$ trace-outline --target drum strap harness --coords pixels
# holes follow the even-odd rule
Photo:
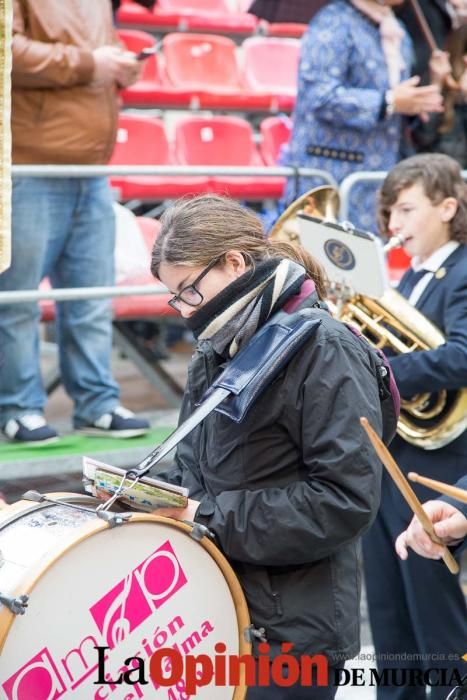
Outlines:
[[[321,322],[314,314],[314,310],[306,308],[291,314],[284,311],[277,311],[271,318],[232,359],[222,373],[207,390],[197,408],[187,420],[183,423],[136,467],[126,472],[126,478],[140,478],[146,474],[207,416],[214,410],[222,413],[237,423],[241,423],[249,409],[259,396],[270,384],[309,338],[315,333]]]

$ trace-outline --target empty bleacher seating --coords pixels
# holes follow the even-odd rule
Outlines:
[[[250,35],[254,33],[258,25],[258,19],[249,13],[231,9],[226,0],[161,0],[157,2],[153,9],[149,10],[129,0],[124,0],[117,13],[118,23],[122,26],[138,28],[144,28],[160,32],[177,30],[182,31],[208,31],[231,34]]]
[[[172,165],[176,162],[173,157],[173,153],[167,138],[162,120],[154,117],[121,114],[119,118],[116,144],[110,163],[112,165]],[[111,178],[112,187],[117,190],[119,200],[126,201],[132,199],[151,201],[158,201],[190,194],[201,193],[207,190],[209,182],[207,177],[197,176],[155,176],[120,176]]]
[[[178,162],[189,165],[264,166],[263,162],[256,146],[251,125],[243,118],[227,116],[215,117],[190,117],[180,120],[176,126],[175,139],[175,149]],[[283,178],[263,176],[259,177],[233,176],[211,176],[209,187],[211,191],[243,199],[258,200],[266,198],[278,198],[282,195]]]
[[[167,33],[161,43],[161,51],[143,60],[142,77],[133,85],[121,91],[124,107],[225,110],[232,110],[244,112],[266,112],[291,111],[295,102],[299,40],[252,37],[244,40],[241,53],[232,39],[214,34],[180,33]],[[118,34],[120,39],[131,52],[138,53],[145,48],[154,47],[155,39],[147,32],[133,29],[119,29]]]
[[[206,88],[224,90],[240,89],[240,80],[236,56],[236,45],[231,39],[215,35],[173,33],[165,36],[163,42],[167,76],[172,84],[185,87],[195,91],[202,90]]]
[[[247,89],[253,92],[269,93],[271,97],[271,106],[274,111],[291,111],[295,103],[297,84],[298,63],[300,47],[300,40],[292,39],[261,37],[252,37],[245,40],[242,45],[243,53],[243,81]]]
[[[271,97],[269,92],[262,93],[258,90],[250,90],[244,86],[238,62],[236,45],[231,39],[217,35],[172,33],[165,36],[163,42],[163,51],[167,78],[171,85],[178,88],[191,91],[193,98],[201,109],[218,109],[254,111],[269,111],[271,107]]]
[[[260,146],[260,151],[265,164],[271,166],[277,165],[281,147],[289,142],[292,128],[292,121],[290,117],[283,115],[279,116],[269,117],[263,120],[260,125],[260,133],[261,137]]]

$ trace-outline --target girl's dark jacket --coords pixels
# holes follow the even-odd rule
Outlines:
[[[334,660],[353,657],[359,650],[359,591],[358,538],[367,530],[376,514],[380,498],[381,466],[358,421],[364,415],[381,435],[381,413],[373,356],[345,325],[333,319],[327,312],[316,308],[316,316],[322,320],[319,329],[251,408],[240,425],[213,411],[177,448],[176,467],[161,477],[188,487],[192,498],[201,501],[195,518],[215,533],[218,544],[231,563],[241,583],[255,628],[264,627],[274,655],[279,653],[281,641],[294,643],[294,655],[324,653]],[[206,340],[200,344],[191,361],[180,420],[185,420],[219,372],[223,361]]]

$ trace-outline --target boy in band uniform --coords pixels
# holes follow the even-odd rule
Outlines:
[[[404,237],[404,249],[412,258],[411,267],[402,278],[398,290],[410,303],[444,333],[445,343],[436,348],[393,356],[390,361],[402,399],[426,392],[456,392],[467,385],[467,185],[463,182],[458,162],[442,154],[422,154],[403,160],[388,174],[381,191],[379,211],[383,231]],[[411,513],[389,476],[383,473],[381,506],[374,524],[364,539],[363,547],[370,619],[379,668],[394,667],[446,670],[463,672],[461,656],[465,651],[467,636],[467,609],[458,579],[442,566],[420,557],[411,557],[401,562],[394,550],[394,540],[411,521]],[[403,472],[414,471],[428,477],[455,484],[464,474],[467,461],[467,430],[439,449],[429,450],[410,444],[397,435],[391,445],[391,452]],[[378,687],[377,700],[425,700],[428,692],[424,687],[392,687]],[[431,700],[444,700],[449,691],[446,686],[431,687]],[[433,497],[427,488],[413,486],[423,502]]]

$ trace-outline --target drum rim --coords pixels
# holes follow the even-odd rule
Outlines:
[[[191,539],[202,546],[214,561],[224,577],[231,595],[236,615],[239,646],[239,656],[251,654],[251,644],[244,636],[250,624],[249,612],[244,593],[232,567],[226,558],[218,548],[207,536],[194,540],[190,537],[193,527],[187,523],[163,516],[144,512],[132,512],[128,521],[119,527],[125,527],[126,523],[150,522],[161,523],[182,531]],[[110,528],[110,524],[97,518],[84,524],[79,528],[75,538],[67,539],[46,559],[42,561],[40,571],[38,565],[31,567],[15,591],[11,595],[17,596],[25,594],[29,595],[38,583],[62,556],[88,538],[97,533]],[[49,502],[38,503],[25,500],[21,500],[0,511],[0,527],[9,525],[19,518],[37,510],[54,506]],[[17,616],[4,606],[0,613],[0,655],[15,620]],[[63,492],[42,494],[59,502],[72,498],[75,502],[98,503],[98,499],[82,494]],[[244,700],[247,690],[245,682],[245,669],[241,668],[241,683],[235,687],[231,700]]]

